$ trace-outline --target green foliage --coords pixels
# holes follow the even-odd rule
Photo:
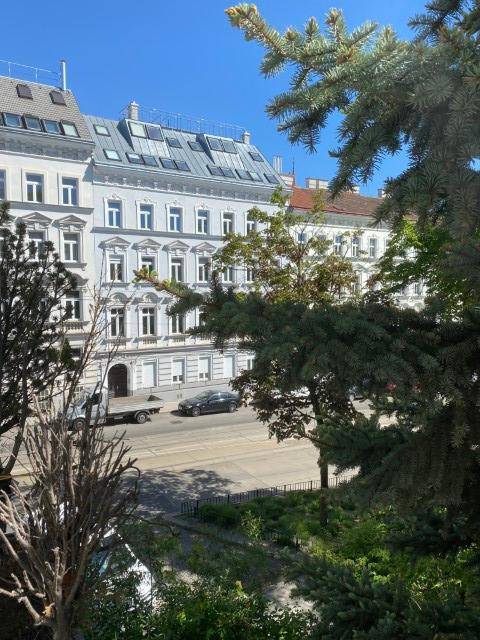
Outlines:
[[[200,581],[191,586],[174,581],[164,585],[160,590],[158,604],[154,607],[137,601],[133,607],[128,599],[116,598],[114,594],[100,601],[95,602],[86,636],[87,640],[135,640],[146,637],[150,640],[188,640],[206,638],[213,640],[260,640],[264,639],[301,640],[309,636],[312,625],[311,616],[286,609],[281,610],[270,607],[265,599],[257,594],[246,594],[240,582],[234,583],[224,580],[215,584],[209,581]]]
[[[262,537],[263,527],[263,522],[261,517],[254,514],[251,510],[247,509],[243,514],[241,518],[241,527],[242,529],[248,537],[257,540]]]
[[[234,527],[240,523],[240,517],[238,509],[231,505],[227,504],[205,504],[200,507],[198,513],[200,520],[207,523],[214,524],[221,527],[228,528]]]

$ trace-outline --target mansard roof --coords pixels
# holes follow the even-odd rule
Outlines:
[[[325,192],[324,202],[326,212],[332,213],[373,217],[377,208],[382,201],[380,198],[366,196],[351,192],[340,194],[336,199],[331,199],[329,193]],[[315,189],[310,189],[294,186],[290,199],[290,205],[293,209],[305,211],[311,211],[314,206],[314,197],[319,191]]]

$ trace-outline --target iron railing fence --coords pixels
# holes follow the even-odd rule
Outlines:
[[[198,512],[200,507],[207,504],[227,504],[238,505],[260,497],[266,497],[283,496],[290,492],[307,491],[312,491],[316,489],[320,489],[321,484],[319,480],[310,480],[301,482],[274,486],[272,487],[260,488],[242,492],[202,498],[184,501],[181,504],[181,514],[191,516],[198,517]],[[334,488],[351,480],[356,474],[329,476],[329,487]]]

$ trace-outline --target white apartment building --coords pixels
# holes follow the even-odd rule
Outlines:
[[[167,399],[176,399],[208,385],[224,387],[239,371],[250,366],[251,356],[232,349],[221,354],[208,342],[187,334],[187,330],[199,323],[198,313],[176,318],[166,315],[171,298],[146,284],[133,284],[134,270],[145,267],[162,279],[182,281],[200,292],[207,291],[211,257],[222,244],[224,235],[231,231],[247,233],[253,224],[247,213],[255,205],[272,212],[271,197],[276,187],[292,188],[291,207],[305,215],[312,208],[313,189],[300,189],[284,180],[250,139],[250,133],[217,127],[208,134],[203,123],[140,116],[138,105],[131,103],[124,118],[117,120],[82,115],[70,90],[0,76],[0,198],[11,202],[12,223],[20,219],[28,225],[30,239],[39,243],[51,239],[79,285],[65,302],[73,309],[68,331],[73,349],[79,350],[88,324],[88,307],[93,287],[100,284],[106,301],[106,332],[96,357],[96,364],[86,384],[105,375],[112,396],[157,392]],[[346,193],[340,200],[327,205],[325,228],[334,252],[345,230],[362,231],[348,248],[362,287],[388,240],[388,227],[368,227],[377,199]],[[225,270],[224,284],[247,290],[254,275],[240,268]],[[406,292],[404,304],[421,305],[421,293]],[[112,362],[107,357],[114,344],[117,350]]]

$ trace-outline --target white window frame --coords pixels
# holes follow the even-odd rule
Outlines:
[[[105,198],[105,226],[111,228],[123,228],[124,208],[124,201],[117,198]],[[119,206],[119,225],[114,225],[110,224],[110,211],[117,211],[117,209],[111,209],[110,204],[112,203]]]
[[[81,236],[79,232],[63,231],[62,245],[63,257],[64,261],[70,263],[77,263],[81,261]],[[67,253],[66,249],[67,245],[70,249],[76,245],[76,249],[77,257],[67,257]],[[67,236],[76,236],[76,243],[66,239]]]
[[[4,191],[3,200],[8,200],[8,178],[7,169],[3,167],[0,167],[0,175],[4,175],[3,176]],[[0,202],[2,199],[2,195],[0,192]]]
[[[336,234],[334,235],[333,246],[333,251],[334,255],[342,255],[343,237],[341,234]],[[337,242],[338,239],[340,239],[340,242]]]
[[[126,338],[126,311],[125,306],[119,305],[114,305],[108,309],[109,318],[108,325],[108,333],[111,338]],[[119,320],[120,316],[123,321],[123,332],[117,332],[121,324]],[[116,326],[115,333],[112,331],[113,319],[115,317],[116,319],[115,324]],[[111,315],[114,311],[116,312],[121,311],[121,314],[116,313],[115,316]]]
[[[167,231],[171,233],[183,233],[183,226],[184,210],[182,206],[176,205],[168,205],[167,218]],[[170,224],[172,219],[179,219],[179,229],[172,229]],[[178,215],[171,212],[175,209],[179,211]]]
[[[60,201],[63,206],[79,207],[80,203],[80,195],[79,180],[76,176],[61,175],[60,178],[60,187],[61,195]],[[64,180],[70,180],[75,182],[75,185],[64,185]],[[71,201],[73,200],[72,195],[75,194],[76,203]],[[67,195],[67,198],[64,196]]]
[[[126,260],[125,256],[121,254],[112,253],[108,255],[107,268],[107,281],[110,283],[125,283],[126,269]],[[121,279],[112,279],[112,272],[111,267],[113,264],[117,265],[121,265]]]
[[[205,208],[198,208],[196,211],[196,233],[202,235],[208,235],[210,232],[210,210]],[[204,213],[206,215],[200,215]]]
[[[142,337],[157,336],[157,318],[156,307],[151,305],[146,305],[141,307],[140,308],[140,323],[139,332]],[[145,331],[145,319],[146,321],[147,331]]]
[[[361,257],[360,256],[361,248],[361,244],[360,237],[358,236],[353,236],[351,242],[351,256],[355,258]]]
[[[171,365],[171,384],[184,384],[186,381],[186,358],[172,358]],[[174,363],[178,363],[182,363],[181,368],[182,373],[181,376],[182,380],[175,380],[174,369]]]
[[[149,273],[154,272],[158,272],[157,265],[157,257],[154,255],[143,253],[145,254],[140,254],[139,265],[139,269],[143,269],[146,265],[145,266],[144,262],[151,263],[153,268],[149,269]]]
[[[255,357],[254,355],[246,355],[246,361],[245,370],[248,371],[252,370],[254,365]]]
[[[257,227],[257,221],[253,220],[249,220],[250,215],[248,211],[245,215],[245,235],[249,235],[249,233],[254,232],[256,231]]]
[[[249,284],[253,283],[255,280],[255,278],[254,269],[250,267],[245,267],[245,282]],[[249,274],[252,277],[250,278],[249,279]]]
[[[41,172],[34,170],[29,170],[24,172],[24,197],[25,201],[36,204],[41,203],[45,203],[46,187],[46,180],[45,175]],[[27,176],[39,176],[41,179],[40,184],[42,198],[38,199],[38,183],[34,181],[29,181]],[[37,197],[30,199],[28,197],[29,185],[32,185],[32,196],[34,193]]]
[[[65,299],[65,312],[70,305],[73,310],[73,312],[68,321],[82,321],[82,299],[81,292],[77,289],[67,292]]]
[[[41,253],[41,249],[43,245],[47,242],[47,235],[46,230],[42,229],[35,228],[27,229],[27,234],[28,244],[33,243],[36,248],[36,256],[37,260]],[[33,239],[31,238],[32,234],[42,234],[42,239],[35,238]]]
[[[235,279],[235,270],[233,266],[229,265],[223,268],[221,275],[222,279],[222,282],[226,284],[230,284],[234,283]],[[225,273],[226,271],[229,275],[229,277],[227,280]]]
[[[186,314],[176,314],[173,316],[169,316],[169,335],[185,335],[187,327],[187,321]],[[184,325],[182,327],[178,325]]]
[[[209,282],[211,271],[211,258],[207,256],[197,256],[197,282],[204,284]]]
[[[186,282],[186,274],[185,269],[186,261],[184,256],[171,256],[169,262],[169,278],[171,281],[182,282]],[[173,272],[174,261],[175,263],[179,260],[182,274],[183,278],[179,280],[172,278]]]
[[[369,237],[368,248],[368,257],[371,259],[376,259],[378,256],[378,238],[374,236],[370,236],[372,237]],[[374,249],[373,253],[372,249]]]
[[[198,381],[208,381],[212,380],[212,359],[211,355],[198,355]],[[205,373],[200,370],[200,361],[205,361],[208,363],[207,370],[207,376],[201,375]]]
[[[223,211],[222,214],[222,236],[224,236],[228,233],[235,233],[235,216],[234,212],[230,211]],[[226,232],[225,229],[225,222],[227,222],[228,220],[231,224],[231,231]]]
[[[137,202],[137,226],[139,230],[153,231],[155,226],[155,208],[153,203],[147,202]],[[146,213],[141,209],[146,207],[148,207],[150,211],[149,213],[150,217],[150,226],[142,226],[141,222],[143,217]]]

